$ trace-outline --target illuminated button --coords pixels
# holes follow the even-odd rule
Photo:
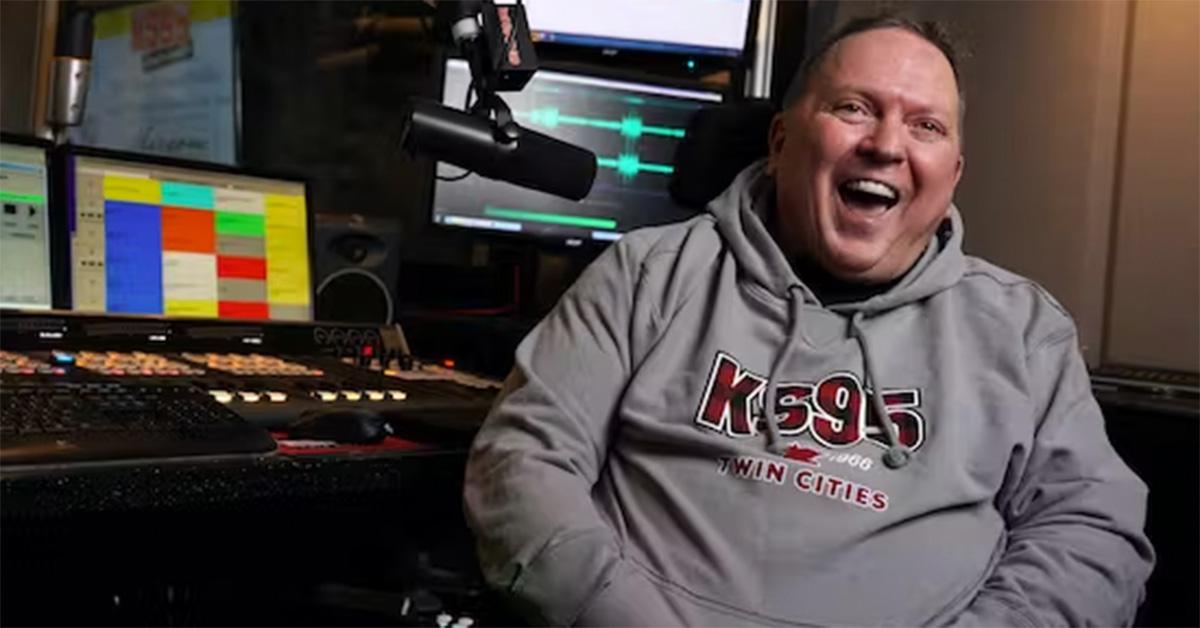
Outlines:
[[[265,394],[271,402],[283,402],[287,400],[287,394],[283,392],[277,391],[265,391]]]
[[[375,390],[365,390],[365,394],[369,400],[374,401],[381,401],[385,399],[385,395],[383,391]]]
[[[388,390],[387,393],[388,397],[393,400],[400,401],[407,399],[407,394],[403,391],[392,389],[394,390]]]
[[[323,390],[319,390],[314,392],[314,393],[321,401],[328,402],[336,401],[338,397],[337,393],[333,391]]]
[[[358,401],[362,399],[362,394],[360,391],[344,390],[343,389],[342,394],[346,400],[351,401]]]
[[[222,390],[210,390],[209,393],[214,399],[221,403],[230,403],[234,398],[232,393]]]
[[[261,398],[261,394],[257,392],[251,391],[239,391],[238,394],[243,401],[250,403],[258,402]]]

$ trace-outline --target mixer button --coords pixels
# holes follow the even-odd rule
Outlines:
[[[390,399],[397,401],[401,401],[407,399],[407,395],[404,391],[392,389],[387,391],[387,394]]]
[[[277,391],[266,391],[264,393],[271,402],[283,402],[287,400],[287,394],[283,392]]]
[[[328,402],[337,401],[338,395],[336,392],[327,390],[316,390],[313,394],[322,401]]]
[[[261,398],[261,394],[257,392],[251,391],[239,391],[238,394],[242,400],[249,403],[253,403],[258,402]]]
[[[362,399],[362,394],[360,391],[350,390],[343,390],[341,392],[344,398],[349,401],[358,401]]]
[[[233,394],[227,391],[221,390],[210,390],[209,393],[214,399],[221,403],[230,403],[233,399]]]
[[[367,398],[372,401],[381,401],[385,399],[385,395],[383,391],[375,390],[366,390],[364,392]]]

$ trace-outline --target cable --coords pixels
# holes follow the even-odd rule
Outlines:
[[[463,111],[470,111],[472,104],[472,95],[475,91],[475,78],[473,75],[465,93]],[[436,180],[444,182],[454,182],[462,180],[474,173],[470,170],[466,170],[460,174],[449,176],[435,175]],[[514,25],[502,42],[502,51],[507,51],[513,40],[516,35],[516,27]],[[523,0],[517,0],[517,5],[524,6]]]
[[[436,180],[444,182],[454,182],[462,180],[473,174],[471,170],[466,170],[460,174],[449,176],[435,175]],[[465,96],[463,108],[464,111],[470,111],[471,99],[475,83],[473,76],[468,85]]]

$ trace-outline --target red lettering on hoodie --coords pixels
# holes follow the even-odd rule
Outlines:
[[[715,431],[726,433],[732,436],[749,436],[754,434],[754,427],[751,420],[754,402],[761,397],[766,384],[765,380],[744,369],[734,358],[722,352],[718,352],[696,421],[699,424]]]
[[[861,440],[865,418],[865,407],[863,391],[857,380],[845,374],[840,374],[826,378],[817,386],[815,398],[820,411],[813,417],[812,430],[818,441],[829,446],[838,447],[853,445]]]

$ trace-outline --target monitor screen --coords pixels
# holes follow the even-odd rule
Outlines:
[[[245,319],[313,320],[308,213],[303,181],[265,178],[193,165],[185,167],[150,161],[73,153],[67,163],[67,188],[73,310],[82,311],[153,314],[172,316]]]
[[[524,0],[528,22],[535,41],[611,48],[700,55],[739,56],[744,51],[750,14],[750,0],[570,0]]]
[[[52,287],[49,208],[47,197],[47,153],[44,147],[4,142],[0,146],[0,199],[3,213],[0,217],[0,307],[28,309],[50,309],[52,302]]]
[[[463,173],[457,166],[439,162],[433,197],[433,219],[437,224],[488,230],[552,239],[575,245],[587,240],[613,241],[628,230],[686,219],[695,212],[676,205],[668,193],[676,146],[685,133],[687,123],[696,109],[722,101],[719,92],[688,90],[544,70],[539,70],[521,92],[501,94],[521,126],[591,150],[597,157],[597,175],[589,196],[578,202],[474,175],[455,181],[442,180]],[[462,60],[448,60],[442,101],[449,107],[462,109],[471,73]]]

